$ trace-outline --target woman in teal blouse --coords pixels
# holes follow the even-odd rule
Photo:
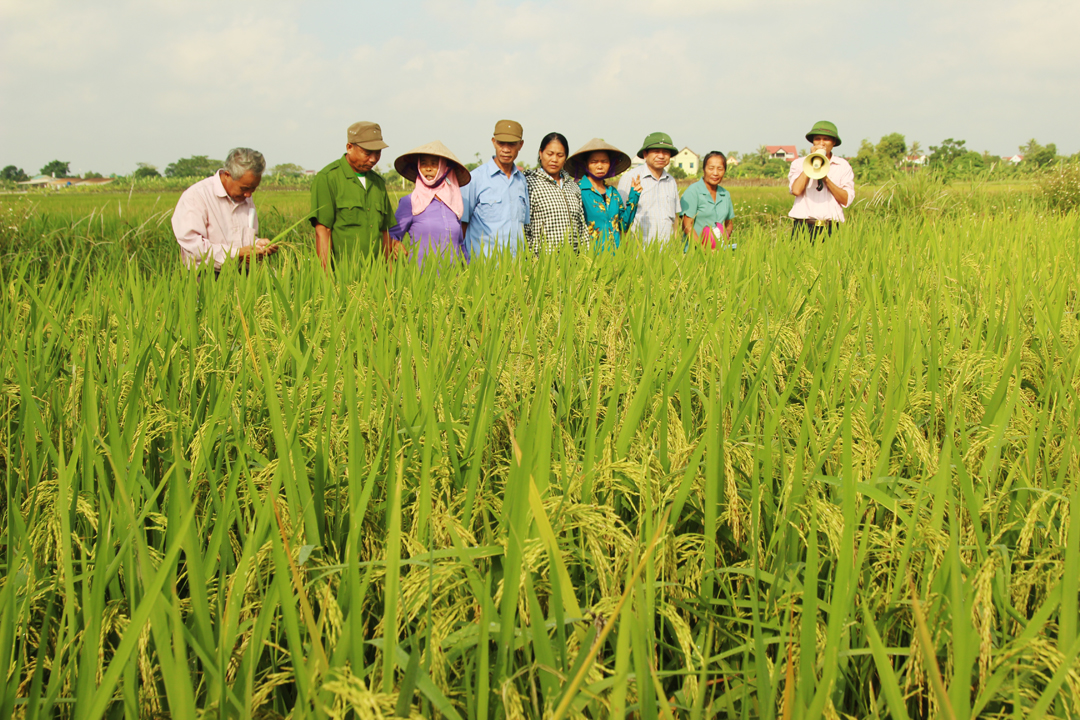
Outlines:
[[[595,137],[570,157],[567,162],[568,171],[579,183],[586,224],[597,249],[613,249],[619,246],[623,231],[631,225],[636,214],[641,190],[640,180],[635,177],[632,189],[625,204],[616,188],[606,184],[607,179],[621,174],[631,166],[630,157],[625,153]]]
[[[702,178],[687,188],[681,198],[681,210],[684,232],[688,239],[699,238],[707,247],[716,248],[718,240],[730,238],[733,225],[734,212],[732,200],[727,190],[720,186],[726,173],[726,156],[718,151],[713,151],[705,155],[702,161]]]

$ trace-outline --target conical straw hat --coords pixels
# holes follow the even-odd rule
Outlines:
[[[457,177],[459,185],[463,186],[469,183],[471,179],[471,174],[449,149],[439,141],[434,141],[411,150],[397,158],[393,164],[399,174],[411,181],[415,182],[418,174],[417,163],[419,155],[430,155],[446,159],[453,168]]]
[[[611,160],[611,166],[606,177],[614,177],[626,171],[631,165],[631,160],[628,154],[598,138],[593,138],[581,148],[571,155],[567,162],[568,172],[576,179],[580,180],[586,173],[588,157],[594,151],[604,151],[608,153]]]

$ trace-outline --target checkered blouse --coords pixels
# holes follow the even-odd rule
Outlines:
[[[557,183],[542,167],[524,171],[529,196],[530,223],[525,226],[525,234],[528,245],[534,253],[556,250],[568,242],[575,251],[587,242],[588,234],[583,211],[581,193],[577,183],[565,170],[560,171],[561,183]]]

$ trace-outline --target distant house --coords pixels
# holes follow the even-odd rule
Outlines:
[[[92,179],[70,178],[58,178],[48,175],[39,175],[29,180],[17,183],[19,185],[29,186],[48,187],[54,189],[78,185],[93,185],[104,184],[112,182],[114,178],[96,178]]]
[[[919,167],[924,166],[928,163],[928,156],[924,155],[909,155],[904,158],[902,162],[906,165]]]
[[[797,151],[795,145],[775,145],[771,146],[767,145],[766,147],[769,159],[779,159],[791,162],[798,157]]]
[[[21,181],[16,183],[17,185],[28,186],[39,186],[46,185],[56,180],[53,176],[47,175],[38,175],[26,181]]]
[[[1010,157],[1003,158],[1003,160],[1009,162],[1014,165],[1021,163],[1025,157],[1021,154],[1017,154]]]
[[[681,169],[688,175],[695,175],[699,172],[700,157],[689,148],[685,147],[672,157],[670,163],[672,167],[677,167]]]

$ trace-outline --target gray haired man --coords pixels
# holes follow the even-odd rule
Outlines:
[[[187,189],[180,197],[172,218],[172,226],[180,248],[181,259],[189,268],[212,263],[216,274],[220,271],[223,263],[230,257],[242,258],[246,261],[253,257],[258,259],[273,254],[277,248],[264,238],[257,238],[258,220],[252,196],[259,185],[266,165],[262,154],[249,148],[234,148],[229,153],[222,169]]]

